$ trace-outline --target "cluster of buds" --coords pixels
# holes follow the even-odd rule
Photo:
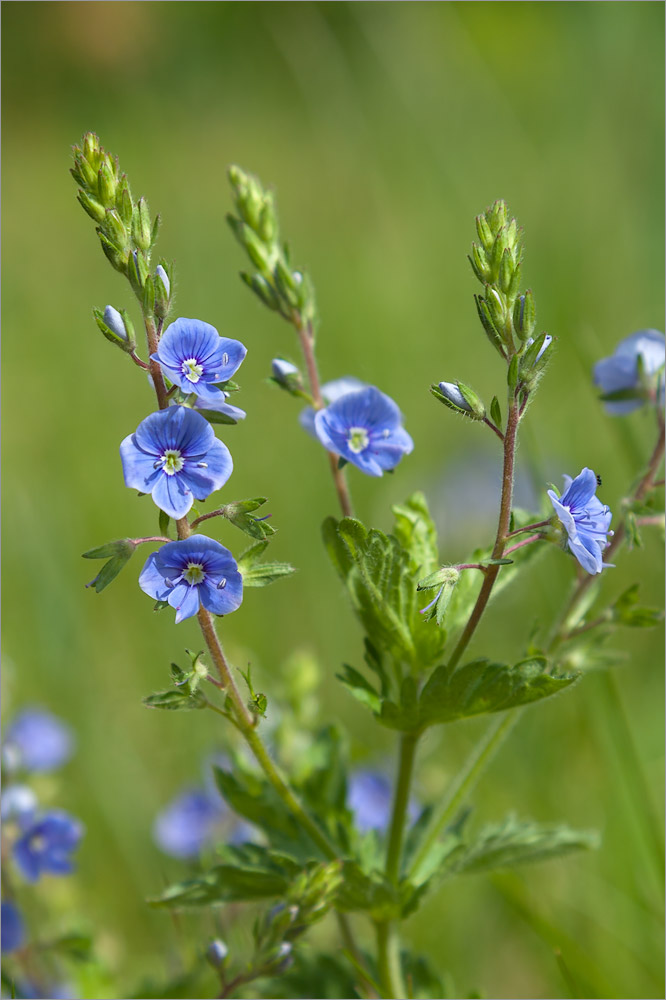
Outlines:
[[[74,163],[71,173],[79,187],[78,200],[86,212],[97,224],[96,229],[103,251],[113,267],[128,278],[145,314],[164,319],[169,311],[171,288],[170,264],[162,260],[155,272],[151,272],[150,255],[157,238],[159,223],[159,215],[151,222],[149,207],[144,197],[134,201],[126,175],[120,172],[118,159],[104,150],[95,134],[89,132],[84,135],[81,146],[73,147]],[[121,326],[94,314],[99,326],[105,336],[124,350],[132,351],[128,344],[133,338],[125,323],[124,334]]]
[[[304,327],[312,328],[316,317],[314,289],[307,273],[292,268],[286,244],[281,244],[277,216],[272,193],[264,189],[258,179],[233,165],[228,171],[237,215],[227,214],[227,220],[237,240],[245,250],[255,270],[251,273],[241,272],[241,278],[265,305],[291,322],[295,320]]]

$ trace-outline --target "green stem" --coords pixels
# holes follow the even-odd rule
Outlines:
[[[419,735],[412,733],[403,733],[401,737],[399,766],[388,843],[385,872],[388,877],[395,885],[399,882],[405,822],[407,814],[415,756]]]
[[[395,922],[390,921],[376,923],[377,945],[377,956],[379,977],[384,997],[393,1000],[404,1000],[406,993],[402,972],[400,956],[400,943]]]
[[[443,798],[431,818],[418,850],[411,861],[409,874],[410,878],[423,862],[438,839],[441,832],[456,814],[475,786],[481,775],[498,750],[503,741],[517,722],[520,712],[514,710],[496,717],[473,749],[462,769],[456,776],[447,789]]]

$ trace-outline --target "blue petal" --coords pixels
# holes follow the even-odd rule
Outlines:
[[[120,451],[124,480],[127,487],[136,489],[145,493],[151,492],[155,481],[158,476],[162,474],[161,469],[155,469],[156,453],[149,454],[138,448],[135,442],[135,435],[130,435],[121,442]]]
[[[211,325],[195,319],[179,318],[169,325],[160,340],[157,353],[158,361],[179,370],[183,361],[193,357],[200,359],[213,353],[220,338],[216,329]]]
[[[209,611],[218,615],[228,614],[238,609],[242,603],[243,595],[242,577],[240,573],[233,570],[227,574],[223,573],[218,579],[211,582],[207,579],[200,587],[200,599],[203,606]],[[227,580],[224,588],[218,588],[217,584],[223,578]]]
[[[615,355],[616,359],[633,358],[635,370],[638,355],[642,356],[644,368],[647,374],[651,375],[658,371],[666,362],[666,345],[664,334],[652,329],[638,331],[630,335],[619,343],[616,348]]]
[[[178,585],[172,592],[172,597],[179,599],[177,604],[170,600],[168,601],[176,610],[175,624],[177,624],[190,617],[194,616],[198,612],[200,604],[199,597],[199,586]],[[184,588],[186,592],[182,595],[181,590]]]
[[[206,359],[207,381],[226,381],[231,378],[240,366],[247,353],[246,347],[239,341],[222,337],[216,347],[214,353]],[[216,374],[216,378],[208,374],[209,369]]]
[[[569,538],[568,543],[569,548],[580,564],[587,572],[593,575],[601,572],[603,568],[603,564],[600,544],[594,537],[583,532],[579,532],[576,538]]]
[[[181,474],[168,475],[162,471],[152,490],[152,497],[155,504],[172,518],[177,519],[184,517],[190,509],[194,501],[193,495],[184,482]]]
[[[166,601],[170,593],[170,588],[166,586],[164,573],[158,569],[156,559],[156,553],[152,553],[148,558],[139,577],[139,586],[143,591],[155,600]]]
[[[38,880],[41,872],[40,856],[30,847],[30,842],[31,830],[16,841],[13,847],[13,853],[14,859],[21,872],[27,881],[34,882]]]
[[[569,507],[574,513],[579,510],[583,510],[594,495],[597,487],[597,481],[595,473],[590,469],[585,467],[581,472],[571,483],[565,493],[561,498],[562,505]]]

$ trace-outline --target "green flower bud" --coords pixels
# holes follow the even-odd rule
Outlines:
[[[490,250],[494,241],[494,237],[489,225],[484,215],[480,215],[476,217],[476,227],[479,238],[484,249]]]
[[[83,190],[79,190],[77,197],[78,201],[89,216],[100,224],[105,218],[106,210],[102,205]]]
[[[491,263],[493,274],[499,276],[503,256],[509,245],[506,226],[498,231],[492,250],[491,257]]]
[[[485,215],[492,232],[496,235],[502,227],[506,226],[507,220],[507,207],[505,201],[500,199],[495,201],[491,207],[487,209]]]
[[[133,289],[142,303],[143,300],[143,290],[148,274],[147,264],[141,251],[137,249],[128,255],[127,268],[127,274]]]
[[[163,319],[168,315],[170,304],[170,296],[171,284],[170,279],[164,265],[160,263],[156,269],[155,275],[153,280],[155,297],[154,304],[154,313],[158,318]]]
[[[134,207],[129,186],[126,175],[122,174],[116,195],[116,208],[125,226],[129,226],[131,224]]]
[[[485,300],[494,328],[504,340],[504,335],[506,319],[506,311],[504,301],[497,289],[490,285],[486,285],[485,292]]]
[[[136,246],[142,250],[147,251],[151,248],[152,242],[152,227],[147,201],[142,196],[139,200],[132,216],[131,223],[132,239]]]
[[[472,257],[469,259],[475,274],[479,281],[483,284],[488,283],[492,276],[492,271],[487,258],[485,251],[476,244],[472,242]]]
[[[101,332],[109,341],[128,353],[132,352],[135,347],[134,329],[125,311],[119,312],[112,306],[107,305],[103,313],[98,309],[93,309],[93,315]]]
[[[525,294],[518,297],[515,302],[513,310],[513,326],[516,333],[522,340],[526,340],[533,335],[536,323],[536,311],[534,299],[532,291],[528,290]]]
[[[260,212],[257,229],[260,238],[266,243],[273,243],[276,239],[278,230],[272,193],[266,193],[263,206]]]
[[[120,248],[110,239],[105,234],[99,226],[96,230],[104,252],[114,268],[123,274],[127,273],[129,253],[127,249]]]
[[[508,247],[503,253],[499,271],[499,281],[500,289],[506,294],[508,294],[514,281],[515,267],[512,252]]]
[[[115,204],[117,189],[118,185],[115,173],[107,158],[102,164],[98,172],[98,191],[100,201],[108,208],[112,208]]]
[[[106,209],[105,218],[102,228],[111,241],[122,250],[125,250],[129,245],[127,230],[118,213],[115,209]]]
[[[280,302],[274,290],[267,280],[260,275],[256,274],[250,275],[245,272],[241,272],[240,276],[245,283],[259,298],[269,309],[276,311],[280,311]]]
[[[475,296],[475,302],[479,318],[492,345],[497,349],[500,354],[504,355],[503,342],[495,328],[485,299],[480,296]]]

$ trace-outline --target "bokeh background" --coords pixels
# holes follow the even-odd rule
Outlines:
[[[376,730],[333,680],[342,661],[361,665],[360,635],[320,542],[319,525],[336,507],[324,454],[297,426],[297,403],[265,384],[272,355],[299,358],[291,329],[256,302],[236,274],[245,263],[223,218],[230,205],[225,167],[235,161],[275,187],[284,235],[315,281],[321,316],[318,359],[325,380],[351,372],[397,398],[417,447],[392,476],[376,482],[349,471],[357,511],[364,520],[388,530],[391,504],[422,487],[438,519],[443,560],[454,560],[493,536],[500,466],[494,436],[444,410],[427,392],[432,380],[462,378],[488,399],[502,386],[502,368],[479,328],[472,299],[476,286],[466,259],[477,213],[502,196],[526,232],[525,280],[536,292],[539,326],[557,337],[555,358],[529,415],[520,451],[520,499],[539,508],[545,483],[589,465],[603,475],[602,499],[615,507],[654,444],[654,419],[642,411],[622,420],[607,418],[590,383],[590,365],[631,331],[663,324],[663,5],[655,3],[16,2],[2,8],[3,177],[4,717],[35,701],[67,719],[78,735],[77,757],[41,791],[84,820],[87,830],[76,878],[39,884],[54,926],[82,925],[94,931],[99,958],[78,985],[88,997],[150,996],[143,980],[159,981],[212,930],[211,918],[185,918],[175,925],[143,902],[185,869],[159,853],[150,836],[154,815],[187,782],[199,782],[205,759],[232,737],[214,718],[145,711],[140,698],[166,685],[168,663],[201,644],[194,625],[156,614],[136,583],[138,560],[100,597],[83,588],[95,569],[79,553],[112,538],[155,532],[156,509],[123,486],[117,445],[154,405],[141,374],[99,336],[91,307],[134,307],[127,284],[107,265],[68,173],[71,144],[92,128],[163,220],[159,249],[178,268],[176,315],[200,317],[249,347],[239,378],[247,421],[221,432],[236,460],[226,499],[267,494],[276,527],[272,557],[293,561],[299,574],[264,591],[252,591],[223,629],[234,662],[251,663],[260,689],[269,694],[284,682],[294,650],[314,656],[321,667],[322,717],[348,726],[355,762],[392,768],[391,733]],[[517,814],[601,830],[600,851],[494,878],[472,877],[445,886],[406,926],[405,937],[454,980],[455,997],[476,989],[490,997],[662,997],[661,882],[648,832],[650,814],[662,814],[662,636],[656,632],[620,634],[614,679],[650,795],[636,808],[636,782],[605,677],[592,672],[574,691],[529,711],[477,788],[475,823]],[[555,548],[489,612],[474,648],[505,658],[520,654],[533,622],[546,622],[565,597],[575,567]],[[484,722],[460,725],[428,738],[417,790],[425,799],[439,795],[482,730]],[[656,535],[604,576],[609,592],[641,580],[648,603],[662,603],[661,543]],[[238,553],[244,538],[229,524],[218,536]]]

